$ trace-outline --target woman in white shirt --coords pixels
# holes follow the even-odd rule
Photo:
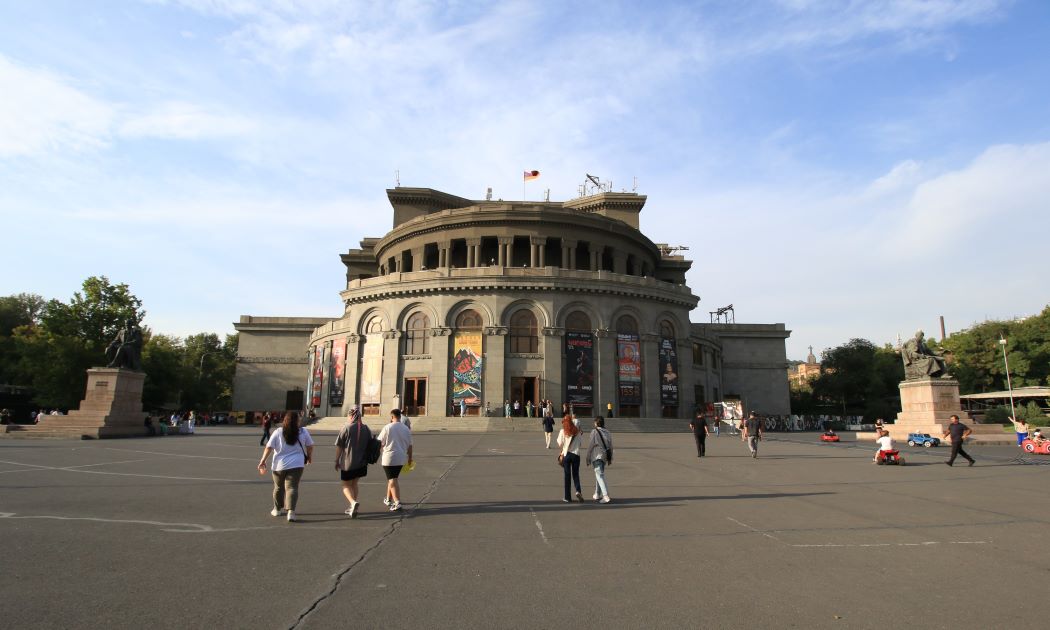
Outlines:
[[[578,427],[570,415],[565,415],[562,422],[562,428],[556,441],[561,450],[562,464],[564,472],[564,495],[563,502],[571,502],[570,486],[574,481],[575,489],[575,496],[579,501],[583,502],[579,472],[581,459],[580,460],[581,433]]]
[[[271,467],[273,482],[273,508],[270,514],[275,517],[287,512],[287,520],[291,522],[296,521],[295,512],[298,496],[298,488],[305,466],[311,463],[314,443],[308,431],[300,427],[298,412],[290,411],[285,414],[280,430],[273,431],[268,440],[258,467],[259,473],[264,474],[266,470],[266,459],[272,452],[273,456]]]

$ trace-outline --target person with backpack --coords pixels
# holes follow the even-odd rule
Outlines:
[[[351,518],[356,518],[359,505],[358,497],[359,493],[358,486],[360,478],[367,475],[367,454],[368,446],[372,438],[371,430],[362,421],[359,408],[355,405],[351,407],[347,417],[348,422],[342,427],[335,442],[336,450],[335,468],[339,471],[342,484],[342,491],[349,503],[349,508],[344,511]]]
[[[605,422],[603,416],[597,416],[594,421],[595,428],[591,432],[589,445],[586,456],[587,463],[593,467],[596,485],[593,499],[602,503],[607,503],[611,502],[605,477],[605,468],[613,463],[613,445],[610,431],[604,428]]]
[[[297,504],[299,484],[306,465],[311,464],[314,442],[308,431],[299,425],[299,413],[290,410],[284,416],[281,429],[273,432],[266,444],[258,468],[261,475],[266,473],[266,459],[272,452],[271,472],[274,484],[272,516],[276,517],[286,513],[288,522],[296,521],[295,510]]]
[[[412,464],[413,460],[412,435],[410,429],[400,422],[401,418],[401,412],[398,408],[390,411],[390,423],[384,426],[379,435],[378,440],[382,446],[381,464],[387,479],[387,492],[383,504],[388,505],[391,512],[401,510],[400,493],[398,478],[403,467]]]

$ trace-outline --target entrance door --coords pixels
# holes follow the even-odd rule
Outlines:
[[[404,400],[403,405],[406,411],[409,416],[426,416],[426,402],[427,378],[406,378],[404,381]]]
[[[518,416],[525,416],[526,412],[526,403],[531,400],[535,408],[538,403],[539,388],[538,383],[538,377],[511,377],[511,404],[515,401],[520,401],[521,407]]]

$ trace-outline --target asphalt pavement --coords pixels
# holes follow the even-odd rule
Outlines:
[[[948,448],[903,448],[905,467],[874,466],[871,443],[820,444],[816,433],[770,434],[753,460],[738,437],[725,434],[708,439],[708,457],[698,458],[689,434],[615,434],[615,462],[607,471],[613,503],[592,502],[593,472],[582,469],[584,502],[562,503],[562,473],[539,433],[427,433],[415,435],[418,469],[401,477],[406,510],[391,514],[382,504],[384,479],[374,466],[364,480],[361,518],[349,520],[334,466],[334,434],[319,434],[315,463],[305,472],[296,524],[269,516],[271,482],[254,471],[261,451],[256,429],[202,428],[195,436],[96,441],[0,441],[0,543],[3,585],[0,618],[11,628],[332,628],[541,628],[579,625],[621,628],[943,628],[1046,628],[1045,586],[1050,575],[1048,483],[1050,456],[1024,456],[1007,447],[973,447],[977,466],[944,466]]]

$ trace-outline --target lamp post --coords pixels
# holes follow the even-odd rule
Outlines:
[[[207,355],[220,354],[222,351],[210,351],[202,354],[199,365],[198,374],[198,380],[201,380],[202,374],[204,359]]]
[[[1010,375],[1006,348],[1007,342],[1003,335],[1001,333],[999,343],[1002,349],[1003,355],[1009,394],[1010,399],[1011,415],[1012,420],[1017,421],[1014,403],[1014,398],[1012,392],[1012,385]]]

